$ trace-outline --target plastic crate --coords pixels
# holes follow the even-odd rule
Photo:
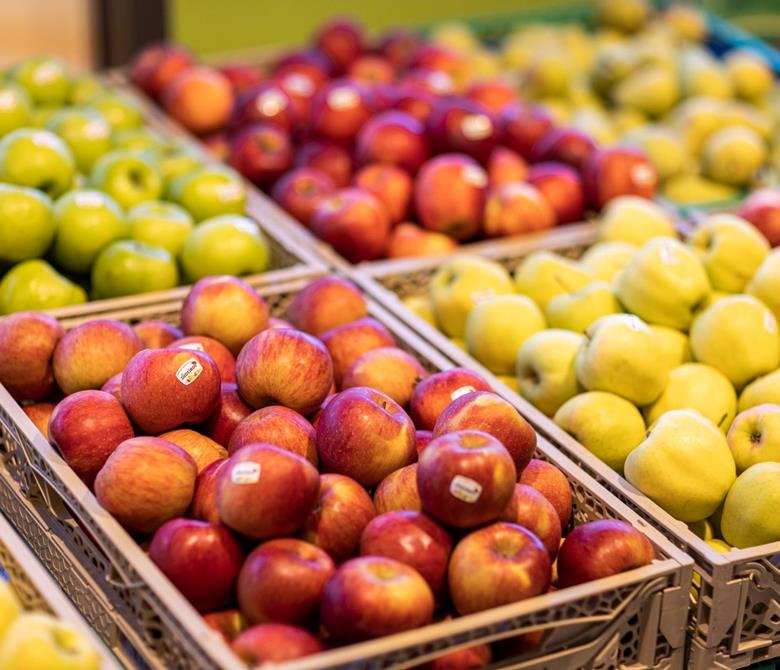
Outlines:
[[[713,668],[740,668],[765,659],[780,657],[780,542],[743,550],[733,550],[725,555],[720,554],[689,530],[686,524],[673,518],[590,452],[523,397],[502,383],[476,360],[449,340],[445,335],[407,309],[401,298],[427,294],[429,284],[441,261],[416,259],[403,262],[392,262],[356,273],[356,279],[368,293],[394,312],[434,346],[459,365],[473,369],[485,375],[499,394],[508,400],[547,438],[673,542],[695,560],[694,569],[702,581],[691,592],[690,648],[689,667],[703,670]],[[576,259],[595,241],[596,228],[592,225],[583,225],[538,236],[534,239],[497,244],[485,254],[512,271],[533,251],[545,249]]]
[[[556,463],[571,480],[575,503],[575,517],[578,521],[606,517],[624,518],[642,530],[656,547],[658,559],[653,564],[615,576],[469,616],[372,641],[337,649],[284,666],[301,670],[331,668],[410,668],[456,648],[507,638],[534,631],[546,631],[541,648],[502,667],[577,669],[634,668],[683,668],[684,662],[685,623],[692,572],[691,560],[541,437],[537,455]],[[49,556],[54,552],[43,542],[58,543],[60,537],[77,564],[73,569],[87,573],[95,592],[93,601],[113,603],[118,624],[128,641],[150,667],[172,670],[197,670],[218,667],[237,670],[243,666],[112,517],[99,506],[93,496],[0,385],[0,426],[7,469],[0,474],[12,484],[14,500],[0,499],[0,510],[11,504],[34,509],[52,533],[37,537],[36,550],[63,584],[71,579],[69,572]],[[414,354],[431,372],[449,368],[453,363],[379,305],[372,301],[368,312],[385,324],[401,346]],[[132,321],[149,317],[176,322],[181,300],[130,310],[120,309],[103,316]],[[292,297],[306,284],[302,280],[287,285],[261,289],[274,315],[282,316]],[[62,322],[71,328],[89,317],[75,317]],[[81,608],[94,607],[87,597],[76,599]],[[101,635],[112,635],[112,631],[101,628]],[[21,524],[22,533],[34,532]]]

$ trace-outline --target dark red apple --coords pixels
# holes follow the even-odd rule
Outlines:
[[[550,205],[555,213],[557,223],[569,223],[583,220],[586,204],[583,184],[578,172],[571,167],[561,163],[548,162],[532,165],[528,175],[528,182],[536,188]]]
[[[330,275],[311,282],[295,295],[287,310],[287,318],[294,327],[310,334],[318,336],[332,329],[361,319],[367,315],[367,305],[363,294],[351,281],[334,275]]]
[[[426,430],[416,430],[416,447],[418,454],[432,441],[434,436],[432,431]]]
[[[282,663],[316,654],[324,650],[323,645],[307,631],[297,627],[283,624],[268,623],[259,625],[249,628],[236,637],[230,646],[233,652],[250,667],[257,667],[267,664]]]
[[[347,187],[350,183],[353,169],[352,158],[349,152],[343,147],[333,143],[318,141],[312,141],[300,146],[297,150],[295,156],[295,165],[299,167],[308,167],[316,169],[326,174],[337,188]]]
[[[271,405],[255,411],[239,423],[232,435],[228,447],[231,454],[248,444],[257,443],[270,444],[304,457],[314,465],[317,466],[317,453],[314,427],[302,416],[290,408],[277,405]]]
[[[650,199],[654,198],[658,185],[658,175],[654,166],[643,152],[632,148],[612,147],[599,150],[592,154],[584,167],[583,180],[587,197],[591,205],[599,211],[611,200],[622,195],[633,195]]]
[[[319,28],[313,39],[313,43],[328,57],[339,71],[345,71],[350,64],[363,54],[366,48],[364,35],[362,27],[352,20],[345,18],[337,18],[330,21]]]
[[[455,98],[438,101],[427,120],[426,129],[434,151],[441,153],[453,152],[466,154],[481,162],[486,162],[491,152],[498,144],[500,135],[498,127],[490,111],[478,103],[466,99]]]
[[[250,181],[261,187],[267,186],[287,171],[293,165],[293,147],[289,137],[284,130],[269,124],[255,124],[245,128],[232,140],[229,160],[229,164]]]
[[[454,400],[463,395],[475,391],[491,391],[491,387],[483,377],[477,373],[463,368],[453,368],[432,375],[419,383],[413,391],[409,407],[409,414],[418,429],[433,430],[439,416]]]
[[[339,143],[352,142],[362,127],[373,115],[374,110],[369,89],[361,83],[344,79],[332,81],[317,90],[312,100],[309,127],[313,134],[320,138]]]
[[[336,188],[331,178],[319,169],[302,167],[294,169],[283,176],[274,184],[271,194],[275,201],[280,205],[292,216],[305,225],[309,227],[312,214],[322,197],[331,194]]]
[[[194,55],[182,45],[165,43],[158,43],[147,46],[135,56],[131,65],[130,76],[132,81],[151,97],[158,98],[162,92],[175,77],[181,72],[195,64],[196,60]]]
[[[220,71],[230,82],[234,90],[239,96],[249,90],[266,80],[267,74],[261,67],[251,64],[242,63],[220,66]]]
[[[430,151],[423,124],[415,117],[402,111],[388,110],[377,115],[367,122],[362,128],[356,139],[356,159],[359,164],[378,163],[397,165],[414,174],[429,157]]]
[[[221,383],[220,398],[216,409],[209,419],[202,426],[202,432],[216,442],[227,448],[231,437],[235,429],[243,419],[250,415],[252,410],[244,403],[239,394],[237,385],[233,383]]]
[[[271,125],[283,130],[285,135],[292,131],[295,125],[294,110],[289,96],[278,83],[270,81],[260,83],[239,95],[236,102],[231,119],[231,126],[236,129],[258,124]]]
[[[385,108],[402,112],[411,116],[424,124],[432,112],[437,96],[427,88],[412,81],[407,80],[384,88],[381,92],[386,98]],[[435,73],[445,80],[446,88],[451,88],[452,84],[450,77],[443,73]]]
[[[551,115],[544,107],[537,105],[529,106],[517,103],[508,105],[502,112],[499,119],[499,124],[502,129],[502,143],[511,149],[517,152],[526,160],[532,160],[536,143],[553,128],[554,124]]]
[[[533,163],[549,161],[565,163],[581,172],[590,158],[597,150],[597,146],[593,139],[583,131],[575,128],[552,128],[540,138],[534,146],[532,154]]]

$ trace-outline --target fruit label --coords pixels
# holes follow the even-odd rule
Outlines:
[[[449,489],[452,496],[461,501],[471,504],[476,502],[480,498],[482,490],[482,486],[477,482],[469,478],[462,475],[456,475],[451,481]]]
[[[202,344],[198,342],[190,342],[192,343],[187,343],[179,345],[178,344],[178,348],[183,349],[193,350],[206,353]]]
[[[473,386],[467,385],[457,389],[451,393],[451,400],[453,401],[462,396],[468,393],[474,392],[476,390]]]
[[[203,368],[200,362],[195,358],[188,358],[179,368],[176,373],[176,377],[183,385],[188,386],[198,378],[203,371]]]
[[[235,465],[231,472],[231,481],[235,484],[253,484],[258,482],[261,474],[261,464],[254,462],[243,462]]]
[[[349,109],[358,105],[359,98],[356,92],[350,88],[346,87],[339,87],[332,90],[328,95],[327,101],[329,106],[334,110]]]
[[[489,117],[483,114],[471,114],[464,116],[461,122],[461,129],[465,137],[470,140],[475,141],[481,140],[489,137],[493,129],[493,124]]]
[[[488,179],[485,171],[478,167],[473,165],[468,165],[463,168],[462,173],[463,180],[468,184],[480,188],[484,188],[487,184]]]

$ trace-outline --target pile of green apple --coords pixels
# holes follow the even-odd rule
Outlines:
[[[684,242],[679,240],[669,214],[655,203],[625,196],[610,202],[598,224],[598,241],[577,260],[542,249],[524,258],[511,275],[503,265],[485,258],[461,257],[443,263],[431,280],[428,297],[407,298],[407,305],[451,337],[456,343],[674,517],[691,525],[719,548],[753,546],[780,539],[780,523],[775,512],[780,495],[780,251],[771,251],[766,239],[746,221],[728,213],[708,216]]]
[[[132,99],[108,89],[95,78],[73,76],[55,59],[32,59],[11,68],[0,85],[0,314],[30,309],[50,309],[81,303],[90,298],[106,298],[167,289],[214,274],[244,274],[262,272],[269,265],[269,246],[255,223],[244,217],[246,191],[240,176],[226,168],[209,166],[197,152],[145,128],[142,111]]]

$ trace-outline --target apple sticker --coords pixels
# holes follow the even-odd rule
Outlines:
[[[450,494],[457,499],[464,502],[472,504],[476,502],[480,498],[482,490],[482,486],[477,482],[470,478],[460,475],[455,475],[451,481],[449,488]]]
[[[235,465],[231,471],[231,481],[235,484],[253,484],[258,482],[261,474],[261,464],[254,462],[243,462]]]
[[[189,358],[180,366],[176,373],[176,377],[183,385],[188,386],[198,378],[203,371],[203,368],[200,362],[194,358]]]

